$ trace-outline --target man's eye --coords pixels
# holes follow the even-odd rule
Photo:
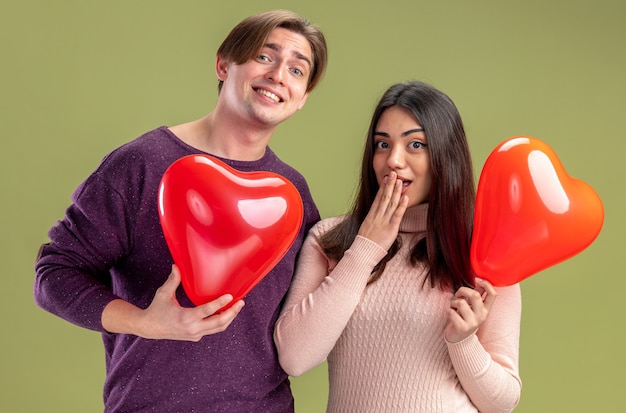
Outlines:
[[[294,68],[293,67],[292,72],[295,74],[302,77],[303,73],[300,69]]]
[[[262,61],[268,61],[270,60],[268,56],[263,55],[259,55],[261,56],[258,56],[258,59]]]

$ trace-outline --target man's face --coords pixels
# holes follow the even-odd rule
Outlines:
[[[276,28],[271,33],[257,56],[240,65],[225,61],[218,56],[216,68],[219,78],[224,81],[220,97],[234,112],[264,126],[275,126],[287,119],[304,106],[308,96],[307,88],[313,60],[312,51],[309,43],[305,37],[297,33],[281,28]]]

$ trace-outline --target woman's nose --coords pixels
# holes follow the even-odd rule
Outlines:
[[[388,166],[393,169],[396,169],[404,167],[405,160],[404,159],[404,155],[401,150],[400,148],[394,148],[394,149],[390,151],[388,159]]]

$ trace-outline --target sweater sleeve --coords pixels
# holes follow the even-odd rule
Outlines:
[[[101,314],[107,304],[118,297],[112,293],[109,270],[129,247],[129,222],[126,218],[123,198],[95,173],[88,178],[75,192],[73,204],[67,209],[66,216],[51,229],[49,234],[51,242],[41,247],[35,266],[34,298],[37,304],[45,310],[79,326],[102,332]]]
[[[333,269],[333,264],[323,252],[318,242],[318,237],[324,227],[329,225],[329,220],[324,220],[317,224],[308,235],[301,250],[294,278],[275,329],[274,338],[278,352],[280,364],[287,373],[293,376],[298,376],[323,362],[333,348],[348,322],[358,303],[373,269],[386,254],[385,249],[365,238],[357,236],[351,246]]]
[[[519,374],[519,346],[521,311],[521,293],[519,283],[513,286],[496,288],[498,295],[488,317],[476,333],[457,343],[447,343],[450,356],[458,377],[465,391],[476,406],[482,413],[501,412],[510,412],[517,406],[521,392],[521,380]]]

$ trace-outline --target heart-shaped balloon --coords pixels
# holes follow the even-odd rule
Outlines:
[[[603,205],[597,193],[587,184],[568,175],[553,150],[543,142],[535,138],[521,136],[506,140],[496,147],[487,158],[478,183],[471,251],[472,266],[477,275],[497,286],[512,285],[542,270],[565,260],[580,252],[592,243],[600,232],[604,217]]]
[[[227,293],[233,296],[231,303],[220,310],[224,310],[239,299],[243,298],[280,260],[290,248],[300,229],[303,217],[303,204],[298,191],[292,183],[278,174],[263,171],[249,172],[237,171],[216,158],[206,155],[189,155],[174,162],[163,175],[159,189],[159,217],[166,241],[174,260],[180,271],[183,287],[190,300],[196,305],[201,305]]]

